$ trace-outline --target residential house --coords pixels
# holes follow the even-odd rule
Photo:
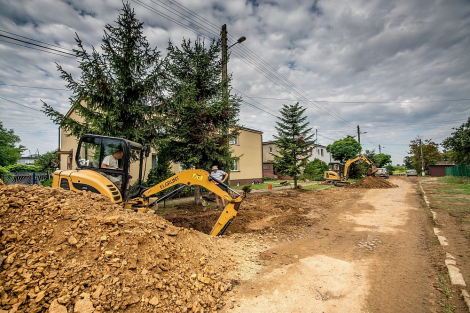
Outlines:
[[[273,177],[277,176],[274,172],[273,164],[272,162],[273,158],[272,154],[278,154],[278,148],[273,141],[268,142],[263,142],[263,177]],[[312,154],[309,158],[309,161],[314,161],[312,160],[318,159],[327,164],[334,161],[330,153],[326,151],[326,146],[320,145],[315,145],[312,150]]]
[[[32,154],[28,156],[22,156],[18,161],[17,159],[17,164],[34,165],[34,162],[38,159],[40,155],[38,154]]]
[[[233,168],[230,173],[230,185],[241,185],[250,183],[254,181],[262,182],[263,177],[262,172],[262,132],[250,128],[242,127],[239,136],[230,143],[233,149],[233,155],[241,157],[236,161]],[[60,149],[55,153],[60,155],[60,160],[59,169],[63,170],[76,168],[75,157],[75,153],[78,143],[78,138],[67,135],[61,128],[59,137]],[[142,179],[146,180],[149,172],[158,163],[156,152],[152,151],[150,155],[144,163],[145,172]],[[133,177],[132,182],[138,178],[139,163],[131,163],[131,168],[130,172]],[[78,121],[84,120],[71,109],[66,116]],[[171,169],[174,173],[178,173],[183,170],[180,164],[172,164]],[[210,169],[205,170],[210,171]]]

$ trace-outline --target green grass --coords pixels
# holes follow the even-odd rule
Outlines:
[[[453,291],[448,288],[449,282],[449,280],[448,275],[443,275],[440,273],[438,273],[438,283],[441,291],[445,297],[441,299],[440,303],[443,308],[443,312],[446,313],[454,313],[456,308],[456,307],[451,305],[447,303],[447,300],[449,300],[453,298]]]
[[[285,182],[286,180],[275,180],[277,181],[268,181],[264,183],[251,185],[253,191],[254,190],[264,189],[268,189],[268,184],[271,184],[274,191],[280,187],[284,187],[280,185],[280,182]],[[241,186],[231,186],[232,189],[236,189],[240,190],[242,189],[244,185],[239,185]],[[307,183],[301,181],[297,181],[297,184],[302,186]],[[294,180],[288,180],[286,181],[290,183],[292,188],[294,184]],[[306,184],[320,184],[320,182],[309,182]]]
[[[470,185],[470,180],[466,178],[461,177],[449,176],[443,176],[445,177],[440,177],[439,176],[438,181],[451,184],[465,184]]]
[[[305,190],[324,190],[334,188],[334,186],[330,185],[323,185],[317,184],[315,185],[311,185],[303,186],[302,184],[302,189]]]
[[[433,196],[428,198],[431,201],[436,201],[450,203],[463,203],[470,202],[470,197],[464,197],[446,196]]]

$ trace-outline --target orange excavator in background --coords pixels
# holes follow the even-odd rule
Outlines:
[[[122,205],[126,209],[138,212],[146,212],[157,207],[158,203],[170,197],[191,185],[198,185],[203,187],[225,199],[227,204],[209,235],[215,236],[222,235],[236,216],[243,197],[224,183],[210,176],[208,172],[199,169],[183,171],[150,188],[142,185],[142,180],[145,175],[144,160],[149,154],[150,148],[122,138],[88,134],[81,137],[79,141],[75,159],[77,166],[77,170],[57,170],[54,174],[52,187],[78,191],[88,191],[104,195],[109,198],[111,202]],[[131,162],[139,162],[139,174],[136,184],[130,187],[130,170]],[[160,198],[153,197],[154,194],[177,185],[183,185],[168,194]],[[113,159],[115,167],[103,166],[111,156],[117,156]],[[224,186],[234,197],[217,186],[214,182]]]
[[[333,184],[338,187],[350,184],[347,181],[349,177],[349,168],[355,161],[363,160],[371,166],[371,167],[366,173],[367,176],[371,176],[378,171],[378,169],[373,162],[368,159],[365,155],[362,154],[358,156],[349,160],[343,165],[338,162],[329,164],[329,171],[324,171],[324,177],[325,183],[329,184]]]

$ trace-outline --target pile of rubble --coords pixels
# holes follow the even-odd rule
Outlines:
[[[162,218],[151,214],[128,212],[101,195],[35,186],[27,187],[19,185],[5,186],[0,183],[0,312],[49,312],[53,313],[80,312],[212,312],[224,306],[223,294],[232,288],[230,281],[224,277],[234,261],[222,255],[217,246],[218,240],[194,231],[175,227]]]
[[[376,176],[365,176],[367,177],[363,178],[355,183],[349,185],[345,187],[348,188],[353,188],[372,189],[395,188],[399,186],[394,184],[383,178]]]

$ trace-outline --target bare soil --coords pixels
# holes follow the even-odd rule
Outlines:
[[[265,268],[252,278],[244,281],[230,293],[234,304],[228,312],[440,312],[439,293],[436,289],[437,281],[437,269],[432,265],[443,260],[431,252],[436,247],[430,247],[432,237],[430,221],[423,207],[416,185],[398,177],[392,181],[399,186],[395,189],[362,190],[338,188],[334,190],[337,198],[345,200],[326,207],[318,213],[322,218],[298,239],[287,238],[261,253],[260,257],[264,262]],[[312,194],[309,203],[315,203],[317,194]],[[328,194],[333,192],[328,190],[320,193]]]
[[[353,184],[347,185],[346,188],[352,188],[369,189],[390,188],[394,188],[399,187],[388,180],[384,178],[376,176],[366,176],[355,183]]]
[[[39,187],[0,187],[0,254],[5,258],[0,273],[0,309],[9,310],[17,308],[17,312],[42,312],[61,304],[71,312],[83,303],[91,305],[91,311],[130,312],[207,312],[219,310],[232,312],[441,312],[441,292],[437,281],[444,259],[440,246],[433,244],[432,223],[422,203],[416,182],[405,178],[389,178],[398,188],[337,188],[321,191],[292,190],[251,194],[242,203],[237,216],[224,236],[215,238],[207,236],[221,211],[183,204],[163,217],[125,211],[98,195],[65,191]]]

